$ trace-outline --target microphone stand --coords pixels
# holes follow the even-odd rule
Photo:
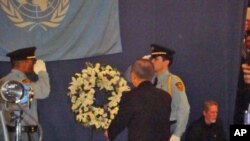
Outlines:
[[[14,116],[15,124],[15,141],[19,141],[21,138],[21,124],[22,116],[21,118],[22,114],[22,111],[14,111],[14,115],[12,116]]]

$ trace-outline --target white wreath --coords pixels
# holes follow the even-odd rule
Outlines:
[[[69,95],[71,99],[72,107],[71,107],[73,111],[76,115],[76,120],[81,123],[82,123],[84,127],[88,127],[93,126],[97,129],[99,128],[103,129],[107,129],[117,113],[119,109],[118,105],[120,101],[123,92],[130,90],[125,79],[121,77],[120,72],[116,69],[113,68],[109,65],[100,65],[100,63],[97,63],[94,65],[90,63],[86,63],[86,68],[80,73],[76,73],[72,78],[72,82],[68,83],[71,85],[68,87]],[[104,90],[106,95],[108,93],[108,102],[105,106],[101,107],[97,107],[94,105],[95,97],[96,90]]]

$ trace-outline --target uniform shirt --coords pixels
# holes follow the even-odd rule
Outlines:
[[[36,121],[38,121],[37,106],[37,100],[35,99],[43,99],[49,96],[50,90],[49,77],[47,72],[41,71],[38,75],[38,79],[36,82],[32,82],[31,81],[30,86],[34,91],[34,97],[31,103],[30,108],[30,110],[28,106],[24,107],[24,111],[22,116],[23,118],[21,124],[21,125],[25,126],[30,125],[37,125]],[[14,69],[12,69],[10,73],[6,76],[4,77],[0,80],[1,82],[5,82],[9,80],[13,80],[21,82],[28,80],[27,76],[22,72],[18,70]],[[13,126],[16,124],[10,120],[11,117],[10,112],[6,111],[4,111],[5,121],[6,119],[6,124]],[[36,120],[35,122],[33,119],[33,118]],[[5,108],[3,107],[2,107],[3,109]]]
[[[165,71],[165,72],[157,76],[158,80],[156,87],[164,90],[168,92],[172,97],[171,110],[170,121],[177,121],[176,126],[176,127],[173,132],[174,135],[181,137],[184,131],[185,131],[189,116],[190,110],[190,106],[187,97],[184,84],[183,83],[181,79],[177,76],[173,74],[168,71]]]

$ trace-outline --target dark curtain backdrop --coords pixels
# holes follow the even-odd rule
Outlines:
[[[91,134],[90,129],[85,128],[74,120],[74,115],[71,111],[71,106],[67,92],[67,88],[73,74],[81,71],[86,61],[110,64],[119,69],[122,73],[136,59],[150,52],[149,46],[152,42],[167,46],[177,51],[174,57],[174,63],[172,66],[171,71],[182,77],[185,83],[188,97],[191,107],[190,122],[197,118],[201,115],[202,103],[205,99],[213,99],[218,101],[220,106],[220,111],[219,115],[223,120],[227,133],[229,130],[229,126],[232,122],[236,92],[236,88],[240,58],[240,50],[244,21],[244,17],[246,12],[247,0],[189,0],[185,1],[181,0],[123,0],[119,2],[121,36],[123,49],[122,53],[112,55],[74,60],[47,62],[47,69],[50,75],[51,85],[51,94],[48,99],[39,101],[39,110],[40,120],[44,130],[44,141],[84,141],[89,140]],[[10,68],[9,62],[0,62],[0,77],[8,73]],[[94,131],[94,141],[106,141],[101,131]],[[126,130],[117,137],[117,141],[127,141]]]

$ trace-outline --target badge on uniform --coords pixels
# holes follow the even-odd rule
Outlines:
[[[181,91],[182,93],[185,89],[184,84],[182,82],[178,82],[174,85],[176,85],[177,89]]]

